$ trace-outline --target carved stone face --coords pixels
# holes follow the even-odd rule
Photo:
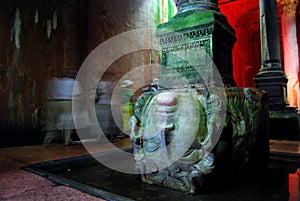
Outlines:
[[[205,154],[204,148],[201,144],[209,136],[207,132],[207,115],[199,100],[197,98],[197,93],[186,90],[173,90],[170,92],[162,92],[154,95],[145,107],[143,114],[140,130],[136,133],[132,133],[131,136],[134,142],[134,150],[135,154],[137,171],[141,173],[144,182],[161,184],[160,182],[165,181],[165,185],[180,190],[192,192],[194,188],[192,178],[197,177],[203,174],[207,174],[212,168],[213,158]],[[204,165],[200,164],[203,157],[208,157]],[[142,140],[142,145],[136,145],[140,144],[140,140],[134,140],[135,136]],[[206,166],[205,170],[200,168]]]
[[[189,152],[190,147],[194,142],[196,140],[198,144],[201,144],[201,140],[205,139],[207,135],[206,118],[206,114],[200,102],[193,95],[180,90],[169,92],[164,92],[154,96],[145,109],[143,118],[142,127],[137,135],[143,139],[143,144],[144,158],[146,161],[146,166],[153,162],[150,166],[157,166],[157,169],[162,169],[178,160],[188,152]],[[191,164],[196,161],[190,161]]]

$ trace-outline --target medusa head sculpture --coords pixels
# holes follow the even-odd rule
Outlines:
[[[132,116],[130,121],[131,135],[131,140],[133,144],[133,150],[136,163],[136,171],[140,174],[143,181],[150,184],[157,184],[190,193],[194,193],[197,186],[201,185],[203,176],[211,172],[214,166],[214,158],[212,154],[207,151],[212,144],[211,140],[212,134],[212,128],[211,124],[213,115],[209,111],[208,104],[215,102],[194,90],[182,89],[177,90],[154,92],[148,92],[141,95],[136,104],[135,116]],[[214,120],[215,124],[219,121]]]

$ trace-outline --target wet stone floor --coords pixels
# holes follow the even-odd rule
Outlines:
[[[293,167],[276,161],[270,161],[268,173],[262,182],[246,185],[232,186],[217,190],[211,193],[204,193],[196,195],[187,195],[181,192],[176,191],[158,186],[145,184],[139,180],[137,175],[126,174],[112,170],[101,164],[89,155],[65,159],[45,162],[24,167],[27,170],[36,173],[60,184],[67,185],[107,200],[153,200],[172,201],[176,200],[189,201],[254,201],[289,201],[288,182],[288,175]]]

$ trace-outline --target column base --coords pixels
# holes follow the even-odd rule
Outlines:
[[[288,104],[286,97],[287,80],[286,76],[279,66],[281,66],[278,64],[272,64],[271,63],[272,67],[264,68],[256,75],[254,79],[256,89],[257,88],[262,89],[267,92],[269,99],[269,110],[272,111],[285,111]]]
[[[268,63],[266,67],[262,68],[261,72],[256,75],[254,79],[256,87],[262,89],[267,92],[269,99],[269,108],[270,130],[270,139],[279,140],[299,140],[299,128],[297,116],[297,108],[293,107],[288,107],[288,102],[286,96],[287,83],[288,79],[286,77],[285,73],[282,71],[279,63]]]

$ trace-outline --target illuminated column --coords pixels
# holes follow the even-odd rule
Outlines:
[[[298,107],[298,111],[300,110],[299,99],[299,85],[298,74],[299,70],[298,47],[297,39],[296,24],[296,19],[295,15],[297,6],[298,4],[298,0],[277,0],[282,9],[282,16],[281,21],[283,41],[284,65],[284,70],[286,74],[288,79],[287,88],[287,93],[288,101],[291,107]]]
[[[277,7],[276,0],[260,0],[260,23],[261,45],[261,59],[262,63],[260,72],[256,75],[254,79],[256,87],[264,90],[268,93],[269,99],[269,108],[271,112],[277,112],[286,111],[288,103],[286,97],[286,87],[287,79],[285,74],[282,69],[280,59],[280,46],[279,37],[278,20]]]

